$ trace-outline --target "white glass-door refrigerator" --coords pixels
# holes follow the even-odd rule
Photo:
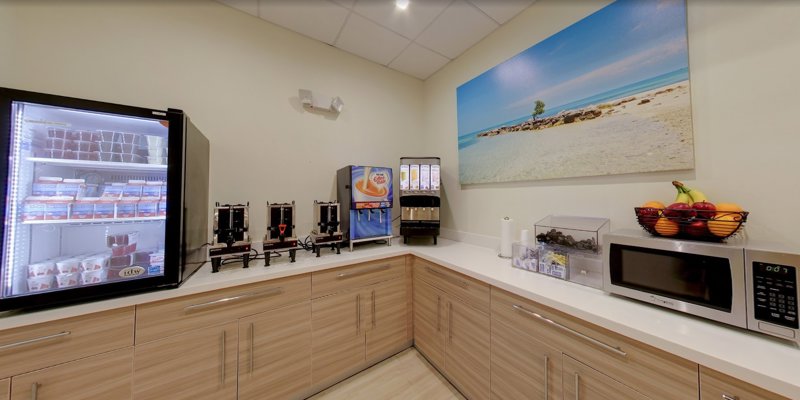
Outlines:
[[[0,310],[44,307],[161,288],[176,287],[205,262],[206,256],[208,201],[209,142],[181,110],[156,110],[4,88],[0,88],[0,153],[4,157],[0,171],[0,216],[4,222],[0,236]]]

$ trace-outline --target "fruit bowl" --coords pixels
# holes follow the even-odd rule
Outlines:
[[[635,207],[635,213],[638,222],[644,230],[656,236],[691,239],[709,241],[721,241],[738,233],[746,221],[749,213],[745,211],[737,212],[717,212],[714,216],[688,211],[682,213],[662,208],[644,207]]]

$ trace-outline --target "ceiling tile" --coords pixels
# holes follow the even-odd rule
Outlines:
[[[389,65],[390,68],[403,72],[423,80],[427,79],[431,75],[449,62],[449,59],[417,44],[412,43],[394,60]]]
[[[416,40],[416,42],[450,58],[455,58],[472,46],[498,27],[497,23],[472,5],[462,0],[455,0]]]
[[[258,15],[258,4],[259,0],[218,0],[221,2],[229,6],[257,17]]]
[[[335,3],[325,0],[280,1],[260,0],[259,5],[259,16],[263,19],[283,27],[329,44],[333,44],[350,11]]]
[[[504,24],[512,18],[528,7],[533,4],[534,0],[506,0],[502,1],[492,0],[467,0],[479,8],[493,19],[500,24]]]
[[[363,0],[358,2],[353,9],[357,13],[410,39],[416,38],[447,6],[450,0],[410,0],[410,3],[406,10],[402,10],[396,7],[394,0]]]
[[[387,64],[397,56],[411,41],[367,19],[356,14],[351,14],[334,46],[383,65]]]
[[[332,0],[339,4],[350,9],[352,8],[355,3],[356,0]]]

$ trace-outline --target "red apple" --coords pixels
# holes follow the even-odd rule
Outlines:
[[[695,220],[687,225],[681,226],[684,233],[692,237],[696,237],[696,238],[708,236],[709,235],[709,231],[706,220]]]
[[[666,208],[663,213],[664,216],[671,219],[682,219],[687,220],[692,218],[697,214],[688,203],[673,203]]]
[[[698,218],[706,219],[710,219],[714,217],[717,209],[715,205],[711,203],[706,201],[701,201],[703,202],[698,202],[693,204],[692,208],[696,211],[696,214]]]
[[[659,219],[660,209],[651,207],[637,207],[636,212],[637,218],[640,224],[649,228],[653,227]]]

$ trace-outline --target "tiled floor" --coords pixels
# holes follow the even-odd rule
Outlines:
[[[432,367],[416,349],[412,348],[400,353],[340,383],[310,398],[312,400],[382,400],[386,399],[421,400],[448,400],[455,399],[464,400],[463,396]]]

